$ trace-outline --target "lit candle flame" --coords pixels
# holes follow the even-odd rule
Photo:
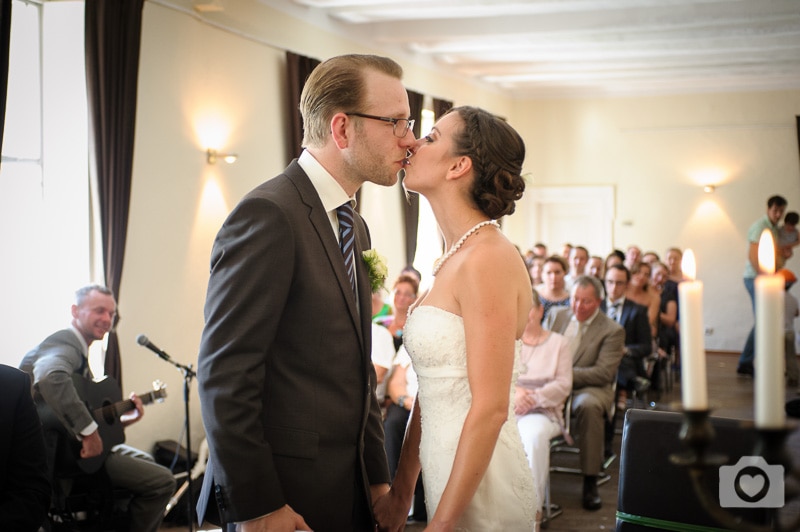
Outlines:
[[[681,266],[682,272],[684,276],[689,280],[694,281],[696,277],[696,263],[694,254],[691,249],[686,249],[683,255]]]
[[[758,261],[760,270],[768,274],[775,274],[775,247],[772,233],[769,229],[765,229],[762,233],[759,241],[758,252]]]

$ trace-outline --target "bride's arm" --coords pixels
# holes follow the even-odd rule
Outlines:
[[[473,254],[462,262],[457,275],[453,279],[453,291],[459,304],[465,327],[468,377],[472,400],[461,433],[451,473],[435,514],[429,522],[427,530],[452,530],[472,499],[489,465],[502,425],[507,421],[516,339],[523,329],[530,306],[530,289],[520,290],[521,285],[530,286],[529,281],[519,275],[526,273],[518,256],[514,256],[501,245]],[[525,296],[528,306],[523,309]]]
[[[412,407],[401,450],[396,474],[390,491],[376,501],[373,508],[376,519],[379,524],[379,530],[383,532],[400,531],[404,529],[420,470],[419,451],[421,429],[420,428],[420,409],[419,402],[415,400]]]

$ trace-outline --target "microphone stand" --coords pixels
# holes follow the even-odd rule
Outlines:
[[[159,353],[160,358],[161,358],[175,366],[178,370],[182,372],[184,377],[184,383],[183,387],[184,395],[185,419],[186,445],[186,454],[187,482],[188,492],[187,503],[188,531],[193,532],[194,516],[194,511],[191,466],[191,438],[190,427],[189,404],[189,395],[192,378],[196,377],[196,373],[192,370],[192,365],[184,365],[172,360],[165,352],[162,357]]]

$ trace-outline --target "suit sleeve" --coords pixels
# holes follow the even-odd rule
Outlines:
[[[3,417],[3,437],[9,441],[8,454],[1,459],[8,461],[3,468],[7,473],[2,484],[2,495],[0,495],[0,521],[8,530],[35,531],[44,523],[51,496],[51,491],[44,443],[40,421],[30,394],[30,386],[27,374],[18,371],[18,377],[4,368],[0,368],[1,379],[4,390],[3,408],[7,409]]]
[[[274,511],[286,503],[272,457],[272,450],[266,439],[263,418],[264,399],[270,350],[291,283],[293,267],[293,230],[279,207],[263,199],[249,199],[236,207],[220,230],[212,249],[210,278],[205,309],[205,326],[202,336],[198,364],[198,388],[211,458],[214,462],[214,482],[220,489],[216,495],[224,520],[233,522],[248,520]]]
[[[83,362],[83,356],[76,348],[66,343],[49,342],[42,347],[42,351],[34,364],[33,371],[35,387],[47,404],[56,414],[59,419],[73,434],[77,435],[94,423],[93,417],[79,396],[73,382],[73,375],[79,372]]]
[[[617,370],[623,355],[623,350],[625,333],[623,328],[615,324],[612,331],[602,337],[600,342],[598,358],[593,366],[579,367],[573,367],[573,388],[577,389],[589,386],[603,387],[612,383],[616,378]]]
[[[632,326],[635,332],[636,343],[631,343],[626,341],[627,355],[635,359],[641,359],[652,353],[652,336],[647,315],[647,309],[642,306],[636,306],[633,312],[633,322]]]

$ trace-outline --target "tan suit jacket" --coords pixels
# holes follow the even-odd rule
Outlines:
[[[572,404],[574,432],[580,451],[580,463],[584,475],[595,476],[601,471],[604,453],[605,419],[611,417],[614,400],[613,384],[616,380],[618,367],[623,356],[624,340],[624,329],[617,323],[609,318],[603,312],[598,312],[588,325],[582,335],[573,356],[573,391],[574,395]],[[555,309],[548,314],[545,327],[563,334],[572,319],[572,310],[567,307]]]

